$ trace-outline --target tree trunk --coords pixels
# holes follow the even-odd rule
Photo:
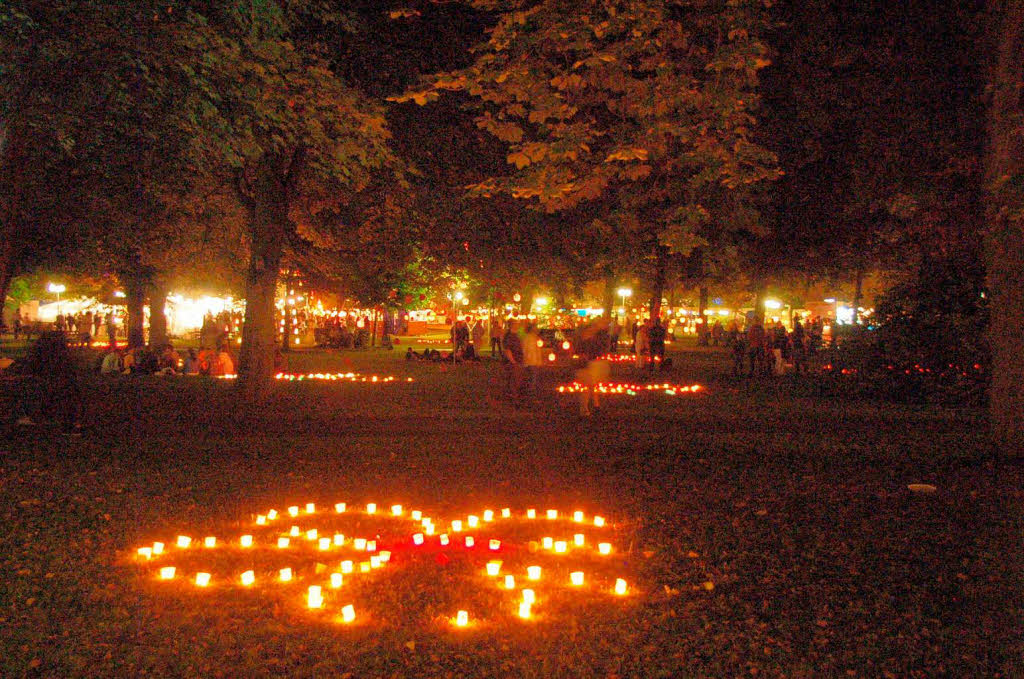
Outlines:
[[[852,304],[853,308],[853,321],[855,325],[859,322],[860,314],[859,310],[862,305],[863,276],[864,272],[862,263],[858,262],[855,274],[855,290]]]
[[[765,317],[765,300],[766,284],[762,281],[757,281],[755,289],[755,300],[754,311],[757,322],[763,324]]]
[[[166,345],[168,341],[168,324],[165,309],[168,291],[166,285],[161,282],[154,282],[150,288],[149,300],[150,312],[150,327],[149,340],[150,346],[159,347]]]
[[[614,270],[610,267],[606,268],[604,286],[602,301],[602,305],[606,312],[606,318],[612,318],[615,301],[616,285]]]
[[[649,310],[651,319],[655,319],[660,317],[661,306],[667,277],[667,248],[660,245],[655,245],[656,255],[655,273]]]
[[[127,316],[125,324],[129,349],[145,346],[144,323],[145,298],[147,283],[143,276],[135,272],[129,272],[123,276],[123,281],[126,298]]]
[[[996,54],[991,75],[991,94],[986,162],[987,206],[987,280],[990,314],[989,344],[991,348],[990,425],[993,439],[1007,457],[1024,457],[1024,352],[1024,244],[1024,189],[1020,186],[1024,173],[1024,135],[1021,131],[1021,121],[1024,114],[1024,0],[995,0],[991,3],[992,31]]]
[[[246,307],[238,366],[238,389],[243,403],[252,406],[264,401],[269,394],[274,370],[274,352],[276,345],[275,303],[278,279],[284,246],[287,222],[287,201],[283,184],[270,167],[263,167],[250,208],[251,254],[245,284]]]

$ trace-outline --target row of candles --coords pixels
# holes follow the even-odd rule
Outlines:
[[[703,388],[700,384],[688,385],[679,385],[666,383],[658,384],[641,384],[610,382],[604,382],[589,386],[575,381],[566,385],[560,385],[557,390],[561,393],[578,393],[592,389],[601,394],[619,394],[635,396],[642,392],[661,392],[669,396],[685,393],[695,393]]]
[[[357,564],[350,560],[340,561],[339,571],[329,575],[329,589],[341,589],[346,574],[372,572],[390,562],[392,553],[386,550],[377,551],[376,539],[354,538],[350,541],[341,533],[321,537],[316,527],[304,530],[292,524],[287,535],[277,536],[277,547],[284,550],[292,544],[291,539],[304,536],[307,543],[316,545],[320,551],[327,551],[335,547],[349,545],[356,550],[371,553],[370,560]],[[423,530],[412,534],[411,542],[414,547],[423,546],[436,529],[432,519],[417,510],[407,512],[402,505],[391,505],[388,515],[393,518],[406,518],[419,522]],[[567,516],[551,508],[541,513],[532,507],[518,516],[531,521],[543,516],[549,521],[570,518],[576,524],[588,523],[599,529],[607,526],[603,516],[587,517],[580,509]],[[490,509],[450,522],[450,531],[456,533],[497,520],[513,518],[512,509],[506,508],[497,511]],[[584,533],[575,533],[570,541],[546,537],[529,543],[530,551],[547,550],[555,554],[566,554],[571,549],[583,548],[588,544]],[[524,588],[518,606],[518,617],[531,619],[536,597],[533,589]],[[324,608],[324,585],[309,585],[304,603],[311,609]],[[165,553],[167,546],[160,541],[137,550],[140,557],[148,560]],[[285,513],[292,518],[314,515],[317,511],[316,503],[308,503],[302,508],[298,505],[289,506]],[[255,524],[266,527],[283,515],[272,508],[265,514],[256,515]],[[256,571],[247,569],[237,578],[242,587],[249,588],[257,582]],[[291,567],[278,569],[275,580],[281,583],[294,582],[296,573]],[[532,583],[541,580],[542,567],[537,564],[525,568],[525,580]],[[485,565],[484,571],[489,578],[501,576],[502,561],[492,560]],[[581,589],[586,579],[583,570],[569,573],[568,586]],[[194,583],[197,587],[210,587],[213,577],[212,573],[201,571],[195,574]],[[201,543],[188,536],[179,535],[173,544],[183,551]],[[174,580],[178,574],[176,566],[163,566],[158,571],[160,580]],[[625,579],[617,578],[610,592],[621,597],[629,592]],[[353,603],[342,607],[341,621],[347,623],[355,621],[355,609]],[[470,625],[467,611],[460,610],[451,621],[457,628]],[[253,534],[239,536],[237,543],[243,550],[257,546]],[[215,536],[207,536],[200,541],[204,548],[213,549],[222,544],[234,545],[235,541],[220,544]],[[516,575],[504,574],[501,581],[503,590],[516,589]],[[598,542],[597,553],[605,557],[612,552],[612,543]],[[489,550],[497,552],[501,549],[501,539],[489,538],[486,543]],[[475,536],[466,535],[459,541],[468,549],[476,546]],[[452,544],[452,537],[442,532],[436,542],[443,547]],[[343,514],[350,511],[346,503],[335,503],[334,514]],[[365,515],[379,514],[376,502],[365,505]],[[327,569],[321,564],[317,564],[316,573]]]
[[[401,380],[393,376],[365,375],[351,372],[345,373],[278,373],[274,375],[275,380],[292,381],[304,381],[308,380],[329,381],[341,381],[359,383],[387,383],[400,381],[409,383],[414,381],[412,377],[408,377]],[[236,379],[238,374],[227,374],[216,376],[221,379]]]

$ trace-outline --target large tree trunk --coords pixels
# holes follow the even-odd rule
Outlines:
[[[987,271],[991,320],[989,338],[993,371],[990,392],[990,422],[993,438],[1007,456],[1024,457],[1024,331],[1024,188],[1024,37],[1024,0],[993,0],[991,5],[996,56],[991,77],[991,95],[986,169],[988,194],[987,217]]]
[[[655,273],[649,310],[651,319],[655,319],[660,317],[661,308],[667,276],[668,255],[667,248],[661,245],[655,245],[656,252]]]
[[[278,279],[284,246],[288,216],[286,194],[283,184],[267,166],[262,171],[251,206],[251,255],[245,285],[246,306],[238,368],[238,389],[245,404],[254,405],[266,399],[270,391],[274,369],[274,352],[276,345],[275,302]]]
[[[154,347],[162,347],[168,343],[168,324],[165,310],[168,292],[167,287],[164,283],[156,281],[151,285],[149,297],[150,317],[150,323],[149,344]]]
[[[144,317],[145,297],[147,282],[142,276],[135,272],[129,272],[123,276],[127,308],[126,329],[129,349],[144,346],[145,342],[144,331]]]

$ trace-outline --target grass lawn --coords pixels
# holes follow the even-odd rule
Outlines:
[[[272,402],[251,417],[241,417],[228,382],[204,379],[130,378],[86,382],[86,436],[70,440],[42,428],[0,441],[0,676],[408,676],[412,677],[687,676],[1020,676],[1024,671],[1024,573],[1021,468],[989,463],[982,412],[810,398],[798,382],[726,379],[726,356],[709,350],[677,349],[671,382],[706,385],[700,394],[612,396],[592,418],[578,418],[574,403],[553,388],[571,374],[567,368],[546,369],[539,403],[515,409],[500,400],[501,367],[491,362],[456,367],[404,362],[402,344],[393,352],[302,353],[290,356],[292,371],[353,371],[415,379],[389,384],[282,382]],[[338,592],[325,588],[326,610],[305,609],[306,584],[321,584],[344,556],[320,556],[308,547],[295,548],[296,584],[270,583],[284,557],[265,543],[294,522],[286,516],[270,529],[253,527],[253,515],[315,501],[321,530],[376,537],[393,551],[392,562],[371,574],[350,576]],[[516,599],[481,573],[487,550],[409,546],[412,522],[356,512],[320,518],[338,500],[355,509],[376,501],[384,514],[394,502],[442,521],[510,506],[518,517],[464,533],[502,539],[503,568],[518,575],[531,562],[545,565],[532,621],[516,618]],[[570,538],[577,529],[571,520],[521,519],[530,507],[607,516],[607,528],[586,530],[588,546],[562,557],[529,548],[544,535]],[[138,559],[135,548],[180,535],[220,537],[222,548],[175,550],[148,564]],[[261,545],[248,551],[222,543],[245,533],[255,533]],[[200,567],[214,571],[213,586],[201,590],[188,581]],[[455,630],[448,621],[458,608],[470,611],[473,626]],[[566,585],[568,570],[586,570],[589,583],[577,591]],[[606,592],[615,577],[627,578],[632,593],[620,598]],[[228,581],[252,567],[259,581],[249,590]],[[342,604],[354,604],[359,617],[349,626],[335,620]],[[160,583],[154,571],[162,564],[179,566],[179,578]],[[600,558],[589,547],[601,537],[615,544],[614,554]],[[934,494],[912,493],[910,483],[933,484]]]

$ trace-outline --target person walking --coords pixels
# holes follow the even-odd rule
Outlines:
[[[650,332],[652,325],[649,318],[643,324],[638,327],[634,340],[635,346],[635,364],[637,369],[642,369],[646,362],[650,360],[650,352],[651,348],[650,339]]]

